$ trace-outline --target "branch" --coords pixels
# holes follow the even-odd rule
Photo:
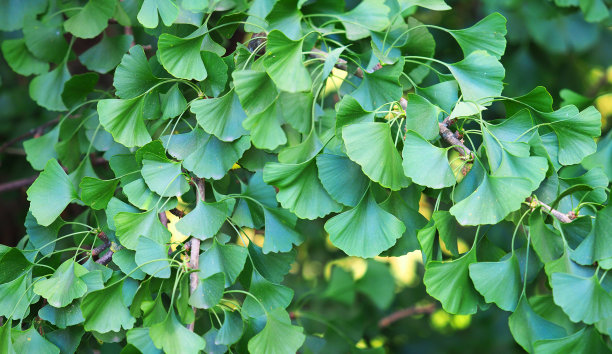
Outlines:
[[[437,305],[435,303],[431,303],[431,304],[419,306],[415,306],[397,311],[381,319],[378,324],[379,328],[383,328],[388,326],[397,321],[404,318],[409,317],[420,314],[431,314],[437,309]]]
[[[0,153],[1,153],[7,148],[12,145],[38,133],[40,133],[43,129],[47,127],[55,124],[59,122],[59,117],[58,117],[41,125],[31,129],[25,133],[6,142],[1,145],[0,146]]]
[[[107,252],[95,262],[102,265],[107,265],[112,259],[113,254],[123,248],[122,246],[117,246],[115,249],[111,244],[111,246]]]
[[[566,214],[554,209],[550,206],[543,202],[535,198],[530,197],[526,198],[526,203],[529,203],[531,208],[535,208],[539,206],[545,211],[556,218],[563,223],[569,223],[576,219],[578,215],[572,211]]]
[[[194,270],[199,270],[200,243],[200,239],[192,236],[190,244],[190,268]],[[190,275],[190,293],[193,294],[197,288],[199,280],[198,276],[198,272],[191,272]],[[200,178],[196,179],[197,187],[201,201],[204,202],[205,200],[205,180]],[[195,319],[194,322],[189,324],[187,328],[191,331],[194,331]],[[194,317],[197,310],[196,307],[192,307],[194,313]]]
[[[36,179],[39,176],[37,175],[30,177],[13,181],[1,184],[0,185],[0,193],[12,190],[17,189],[31,185]]]
[[[111,242],[108,238],[104,232],[99,232],[97,235],[98,238],[103,241],[103,244],[98,246],[93,249],[92,248],[91,254],[92,256],[96,256],[100,254],[111,246]]]
[[[470,160],[474,160],[474,155],[455,134],[448,127],[453,123],[448,117],[441,122],[443,123],[439,123],[440,136],[451,145],[452,145],[455,150],[458,151],[461,156],[465,157]]]

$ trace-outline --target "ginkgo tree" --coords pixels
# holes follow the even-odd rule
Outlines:
[[[0,31],[17,31],[15,38],[2,41],[2,55],[15,73],[31,77],[28,94],[39,106],[62,115],[43,135],[23,142],[27,160],[40,174],[27,191],[30,207],[25,223],[27,234],[17,247],[0,246],[0,353],[70,353],[89,349],[152,353],[287,353],[383,351],[358,345],[360,335],[344,335],[322,317],[318,326],[307,323],[314,318],[303,311],[305,297],[294,298],[302,286],[283,282],[302,247],[319,234],[344,255],[368,259],[365,275],[358,279],[341,267],[334,267],[319,297],[351,306],[356,293],[369,297],[378,311],[387,311],[394,298],[393,279],[384,263],[373,260],[421,251],[427,297],[414,301],[436,302],[449,314],[470,315],[494,306],[509,313],[508,325],[516,342],[529,353],[601,353],[609,351],[612,328],[612,250],[612,208],[610,204],[610,149],[597,151],[602,116],[594,107],[556,106],[546,88],[538,87],[520,97],[504,97],[504,79],[507,74],[500,60],[506,49],[506,18],[494,12],[467,29],[449,29],[420,22],[415,15],[423,11],[454,11],[442,0],[364,0],[359,2],[271,0],[237,1],[112,0],[26,1],[9,0],[0,5]],[[458,44],[457,61],[436,57],[436,36],[449,36]],[[422,198],[432,201],[433,211],[426,219],[419,211]],[[580,9],[595,17],[587,3],[607,7],[602,1],[580,1]],[[86,50],[75,52],[78,43],[88,43]]]

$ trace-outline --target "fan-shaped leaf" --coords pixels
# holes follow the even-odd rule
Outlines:
[[[369,184],[369,180],[362,172],[360,166],[353,162],[345,155],[340,155],[323,153],[318,155],[316,159],[318,170],[318,176],[326,190],[334,200],[352,207],[356,206],[366,192]]]
[[[121,328],[126,329],[132,328],[136,320],[131,314],[125,302],[123,294],[123,281],[100,290],[89,293],[82,299],[81,310],[85,319],[84,328],[89,331],[92,330],[102,333],[106,333],[112,331],[116,332],[121,330]]]
[[[470,101],[484,105],[493,98],[501,95],[503,87],[502,81],[505,75],[504,68],[495,56],[491,55],[484,51],[479,50],[471,53],[462,61],[452,64],[447,65],[450,71],[458,83],[465,101]]]
[[[209,99],[199,100],[195,102],[191,105],[191,111],[195,114],[199,124],[206,132],[214,135],[223,141],[232,141],[247,133],[242,124],[246,116],[240,104],[239,99],[233,89],[222,97]]]
[[[177,230],[186,235],[191,235],[200,239],[203,240],[213,237],[219,230],[232,210],[229,200],[211,203],[206,203],[202,201],[198,201],[196,207],[184,217],[179,220],[176,225]]]
[[[307,337],[302,333],[304,328],[292,325],[289,315],[284,309],[278,308],[268,312],[266,324],[263,330],[249,340],[248,345],[248,349],[250,353],[260,354],[267,353],[272,354],[291,353],[295,352],[301,347]]]
[[[113,84],[116,89],[116,96],[124,99],[137,97],[146,92],[159,82],[159,79],[154,76],[143,49],[140,45],[136,45],[129,50],[129,54],[124,55],[120,63],[115,72]]]
[[[189,80],[194,79],[200,81],[204,80],[207,76],[207,71],[205,67],[200,53],[200,49],[204,37],[195,33],[185,38],[181,38],[164,32],[159,38],[158,45],[158,53],[160,62],[169,73],[176,77],[187,79]]]
[[[543,318],[534,311],[524,296],[520,299],[515,311],[510,315],[508,323],[511,332],[514,338],[527,352],[534,352],[534,343],[539,340],[546,339],[558,338],[566,335],[565,329]]]
[[[403,70],[405,60],[401,59],[393,65],[383,66],[382,68],[371,73],[364,72],[363,76],[363,80],[356,90],[351,93],[354,98],[361,103],[364,109],[369,110],[375,110],[388,103],[397,101],[401,98],[402,92],[402,88],[399,82],[399,78]]]
[[[576,322],[580,321],[591,324],[612,316],[612,296],[603,289],[595,273],[592,277],[584,277],[576,275],[563,273],[553,273],[551,278],[552,282],[553,294],[555,303],[560,306],[572,321]]]
[[[94,38],[106,28],[108,20],[113,16],[115,10],[116,0],[91,0],[80,10],[74,15],[64,22],[64,26],[67,31],[80,38]]]
[[[8,39],[3,41],[1,46],[3,55],[7,63],[8,63],[12,70],[22,75],[27,76],[33,74],[45,74],[49,69],[49,64],[46,62],[37,58],[28,50],[24,38],[19,39]]]
[[[151,137],[144,122],[143,113],[145,99],[142,97],[129,99],[107,99],[99,101],[97,106],[100,122],[106,131],[111,133],[115,141],[128,147],[143,146],[151,141]]]
[[[246,248],[236,245],[222,245],[215,238],[212,245],[210,248],[200,255],[199,261],[200,269],[199,277],[206,278],[212,275],[220,272],[225,274],[225,286],[228,287],[234,283],[244,266],[248,253]]]
[[[455,176],[451,167],[447,156],[448,152],[448,148],[439,148],[431,144],[416,132],[408,130],[404,141],[404,145],[402,153],[403,157],[403,162],[402,162],[404,174],[412,179],[415,183],[432,188],[440,188],[452,186],[456,183]]]
[[[171,234],[161,223],[156,212],[153,210],[141,213],[123,212],[117,213],[114,217],[114,223],[116,227],[116,231],[117,237],[123,246],[132,250],[136,250],[138,245],[140,236],[145,235],[160,244],[165,244],[170,240]]]
[[[141,8],[137,16],[138,21],[146,28],[157,28],[159,19],[157,14],[161,17],[164,25],[169,27],[176,20],[179,14],[179,8],[173,0],[144,0]]]
[[[40,105],[48,110],[57,111],[62,111],[67,109],[62,99],[61,94],[64,89],[64,86],[71,76],[64,62],[51,71],[36,77],[30,82],[29,91],[30,96]]]
[[[120,180],[105,180],[89,177],[84,177],[79,186],[81,190],[81,200],[86,204],[90,206],[94,209],[105,209],[113,195]]]
[[[48,303],[56,308],[64,307],[71,303],[74,299],[82,297],[87,291],[87,284],[80,278],[89,272],[83,266],[69,259],[59,266],[50,278],[38,281],[34,285],[34,292],[47,299]]]
[[[264,64],[268,73],[279,89],[283,91],[292,92],[305,91],[310,89],[312,82],[310,75],[302,60],[302,51],[303,39],[295,41],[290,39],[281,32],[277,30],[273,30],[267,35],[266,56]]]
[[[457,41],[461,47],[465,56],[467,56],[471,53],[478,50],[484,50],[495,56],[499,59],[504,53],[506,45],[506,20],[500,13],[494,13],[489,15],[472,26],[468,28],[459,30],[448,31]]]
[[[50,159],[47,163],[43,171],[30,187],[27,191],[28,199],[31,203],[30,210],[40,225],[45,226],[51,225],[63,211],[68,204],[77,198],[77,193],[69,178],[59,164],[56,159]]]
[[[475,287],[484,297],[487,303],[495,302],[501,309],[508,311],[514,311],[518,303],[522,286],[518,260],[513,253],[511,256],[498,262],[485,262],[473,263],[469,265],[469,273]]]
[[[169,313],[165,320],[152,326],[149,330],[152,339],[156,347],[162,349],[165,353],[172,354],[197,353],[205,348],[206,343],[202,337],[189,330],[179,322],[175,314],[174,309],[170,309]]]
[[[304,241],[304,237],[294,229],[297,219],[295,215],[283,209],[274,209],[266,207],[263,207],[265,220],[265,238],[263,246],[263,253],[276,252],[290,252],[294,245],[299,245]]]

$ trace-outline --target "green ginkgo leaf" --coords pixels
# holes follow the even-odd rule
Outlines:
[[[254,318],[264,315],[265,311],[269,311],[278,308],[284,309],[290,304],[293,297],[293,290],[285,286],[279,284],[275,284],[262,277],[255,269],[252,274],[249,291],[257,300],[250,296],[244,300],[242,311],[243,315]]]
[[[116,0],[91,0],[81,9],[74,15],[69,18],[64,22],[64,26],[67,31],[80,38],[94,38],[104,30],[108,26],[108,21],[113,15],[115,10]]]
[[[527,352],[534,353],[534,343],[539,340],[558,338],[565,336],[566,332],[564,328],[553,323],[543,318],[532,309],[526,297],[522,296],[515,311],[510,316],[508,322],[510,330],[516,342],[522,346]]]
[[[500,308],[506,311],[514,311],[518,303],[522,285],[518,260],[513,253],[511,256],[498,262],[483,262],[473,263],[469,265],[469,275],[473,282],[474,286],[484,297],[487,303],[493,302]]]
[[[176,20],[179,14],[179,8],[173,0],[144,0],[141,8],[137,16],[138,21],[146,28],[157,28],[159,20],[158,13],[162,20],[164,25],[168,27]]]
[[[105,209],[113,195],[120,180],[103,180],[85,176],[79,185],[81,192],[81,199],[84,203],[96,210]]]
[[[38,314],[40,318],[53,324],[60,328],[65,328],[68,326],[72,326],[85,322],[80,308],[80,302],[81,301],[77,300],[65,307],[61,308],[55,308],[48,304],[43,307],[39,310]]]
[[[369,184],[369,180],[362,172],[360,166],[353,162],[345,155],[340,155],[323,153],[316,156],[316,160],[319,178],[325,189],[333,199],[340,203],[353,207],[357,205],[365,193]]]
[[[403,234],[391,248],[384,253],[385,256],[402,256],[420,248],[417,235],[417,231],[424,227],[427,223],[427,219],[419,213],[419,201],[421,197],[421,189],[414,184],[407,188],[396,192],[392,192],[388,198],[380,205],[384,210],[392,214],[404,223],[406,229]]]
[[[46,62],[37,58],[28,50],[24,38],[19,39],[8,39],[3,41],[1,46],[3,55],[6,61],[10,65],[11,69],[19,74],[26,76],[34,74],[43,74],[49,71],[49,64]]]
[[[77,263],[72,259],[68,259],[58,267],[50,278],[38,281],[34,285],[34,292],[39,295],[47,299],[48,303],[53,306],[59,308],[64,307],[71,303],[74,299],[82,297],[87,291],[87,284],[81,279],[88,271],[83,266]]]
[[[480,297],[474,288],[469,277],[469,265],[476,262],[476,254],[475,249],[472,249],[458,259],[444,262],[440,261],[432,261],[427,263],[423,280],[427,290],[428,294],[440,301],[444,310],[453,314],[462,314],[466,315],[476,313]]]
[[[21,29],[24,24],[24,20],[26,20],[29,15],[35,15],[45,11],[48,5],[46,1],[42,0],[36,0],[31,2],[25,3],[19,0],[9,0],[3,3],[4,11],[0,13],[0,30],[5,31],[15,31]]]
[[[391,133],[390,126],[386,123],[380,123],[368,122],[366,123],[358,123],[345,126],[342,131],[342,137],[346,146],[348,157],[360,165],[364,173],[372,180],[379,183],[384,187],[394,190],[398,190],[408,186],[410,181],[404,174],[401,157],[395,146]]]
[[[286,274],[290,271],[291,265],[294,261],[296,256],[295,250],[285,253],[272,253],[264,254],[262,248],[261,248],[253,243],[248,243],[248,249],[249,255],[255,269],[265,278],[276,283],[281,283]]]
[[[45,134],[37,138],[27,140],[22,144],[26,153],[26,158],[27,160],[35,170],[43,170],[47,162],[51,159],[57,159],[58,155],[55,149],[50,149],[49,146],[54,146],[58,143],[60,127],[55,127]]]
[[[226,219],[231,213],[233,205],[229,201],[229,200],[211,203],[207,203],[198,199],[196,207],[190,212],[176,223],[176,227],[178,231],[186,235],[190,235],[203,240],[213,237],[219,230],[224,223]]]
[[[27,213],[24,225],[30,241],[35,248],[39,250],[42,255],[47,255],[55,249],[55,241],[61,228],[66,223],[60,218],[56,219],[52,224],[46,227],[39,225],[37,221],[30,211]]]
[[[417,184],[437,189],[454,185],[456,181],[455,175],[449,162],[447,154],[449,148],[440,148],[431,144],[416,132],[408,130],[405,136],[404,145],[402,153],[403,159],[402,163],[404,174],[409,177]]]
[[[279,99],[282,114],[285,122],[303,134],[306,134],[310,131],[312,119],[313,95],[309,90],[305,92],[297,92],[293,93],[285,92],[281,92]]]
[[[62,111],[67,109],[62,99],[61,94],[64,89],[64,85],[71,77],[66,64],[64,63],[51,71],[36,77],[30,82],[29,91],[30,96],[40,105],[48,110],[57,111]]]
[[[547,263],[559,258],[562,254],[564,249],[563,240],[558,232],[544,223],[544,217],[541,211],[534,211],[529,218],[529,226],[531,241],[533,248],[543,263]]]
[[[199,259],[200,271],[199,276],[202,278],[206,278],[217,273],[223,273],[225,276],[225,286],[228,287],[233,284],[244,267],[248,252],[246,248],[236,245],[230,244],[226,245],[220,244],[215,238],[212,245],[208,250],[201,254]]]
[[[152,339],[156,347],[169,354],[197,353],[205,348],[206,342],[202,337],[191,331],[190,331],[180,323],[175,314],[174,309],[171,309],[165,320],[152,326],[149,330]]]
[[[349,124],[365,122],[373,122],[375,117],[374,113],[364,109],[359,101],[350,95],[346,95],[336,106],[336,133],[340,135],[342,127]]]
[[[117,265],[122,272],[132,278],[139,280],[143,280],[146,275],[138,266],[135,261],[135,252],[126,248],[121,248],[121,249],[113,253],[112,262]]]
[[[97,107],[100,123],[107,132],[111,133],[115,141],[128,147],[143,146],[151,141],[151,137],[144,122],[143,111],[145,100],[143,96],[131,99],[107,99],[99,101]]]
[[[99,78],[98,74],[90,72],[82,74],[78,74],[71,77],[65,84],[61,95],[62,101],[67,107],[74,107],[78,104],[84,102],[88,95],[94,90]]]
[[[173,208],[177,205],[177,198],[170,198],[170,200],[167,204],[164,198],[153,192],[148,188],[143,178],[139,178],[126,184],[122,187],[123,194],[127,196],[128,202],[143,210],[149,210],[156,207],[158,205],[162,204],[165,211]]]
[[[133,36],[129,35],[120,35],[112,37],[104,35],[101,41],[89,49],[79,56],[80,62],[89,69],[103,74],[108,72],[115,68],[120,63],[123,56],[130,48],[130,46],[133,40]]]
[[[589,353],[604,353],[609,351],[609,348],[602,339],[601,335],[592,327],[585,327],[575,333],[563,338],[537,340],[533,347],[535,353]]]
[[[446,4],[444,0],[405,0],[401,2],[402,5],[402,9],[408,8],[412,6],[418,6],[432,10],[439,11],[451,10],[451,7]]]
[[[200,81],[204,80],[207,76],[207,71],[205,67],[200,53],[200,49],[204,37],[195,31],[192,35],[182,38],[166,33],[162,34],[159,38],[158,45],[158,55],[160,62],[169,73],[176,77],[187,79],[189,80],[194,79]]]
[[[285,133],[281,126],[282,122],[282,114],[279,103],[276,102],[269,105],[265,110],[251,115],[243,122],[243,126],[250,131],[251,139],[254,146],[260,149],[265,149],[272,150],[281,145],[284,145],[287,141]]]
[[[602,287],[596,274],[590,277],[584,277],[576,275],[563,273],[553,273],[551,279],[551,283],[553,291],[554,302],[562,308],[572,321],[576,322],[581,321],[588,324],[592,324],[606,318],[612,316],[612,296]]]
[[[12,319],[10,319],[0,327],[0,352],[4,354],[17,354],[13,346],[12,340],[11,335],[12,337]]]
[[[406,113],[405,129],[415,131],[424,138],[428,140],[434,140],[439,134],[438,116],[441,111],[441,109],[424,98],[415,94],[406,94],[407,105],[405,109]]]
[[[342,206],[334,200],[331,197],[324,188],[317,176],[317,167],[314,159],[298,164],[267,163],[264,169],[263,178],[266,183],[277,187],[279,190],[276,197],[283,207],[288,209],[300,218],[315,219],[326,215],[332,212],[337,212],[341,210]]]
[[[116,229],[116,234],[118,239],[124,247],[132,250],[136,250],[138,245],[140,236],[145,235],[160,244],[166,244],[170,239],[171,235],[167,228],[162,225],[155,210],[151,210],[143,213],[121,212],[117,213],[114,217],[114,222]]]
[[[60,63],[65,57],[69,47],[64,37],[64,32],[61,25],[62,21],[60,17],[38,21],[33,18],[29,18],[24,21],[23,33],[26,45],[30,52],[38,58],[42,60],[56,63]],[[48,5],[44,4],[45,8]]]
[[[179,196],[183,194],[189,190],[189,185],[182,174],[181,163],[150,153],[145,153],[142,162],[143,166],[141,172],[144,180],[148,187],[154,192],[164,197]]]
[[[461,61],[456,63],[447,65],[451,73],[458,82],[464,101],[469,101],[485,105],[493,98],[500,96],[503,89],[503,85],[502,81],[505,75],[505,70],[501,63],[492,55],[485,51],[479,50],[471,53]]]
[[[318,136],[313,129],[306,137],[303,141],[298,144],[286,147],[279,152],[278,157],[278,161],[282,163],[290,163],[295,164],[305,162],[311,160],[320,152],[323,147],[322,143]]]
[[[34,352],[42,354],[59,354],[60,350],[57,346],[51,343],[38,333],[34,326],[31,326],[28,330],[24,331],[17,330],[13,330],[11,334],[14,349],[18,353],[32,353]],[[10,321],[8,321],[9,325],[10,328]]]
[[[124,55],[116,69],[114,77],[113,84],[116,89],[116,95],[122,99],[133,98],[141,95],[149,90],[161,80],[154,76],[143,49],[139,44],[130,48],[129,53]]]
[[[248,345],[248,349],[250,353],[259,354],[268,353],[272,354],[291,353],[296,352],[302,345],[307,337],[303,333],[302,327],[292,325],[289,315],[284,309],[278,308],[267,313],[267,319],[266,324],[263,330],[249,340]]]
[[[364,72],[362,81],[355,91],[350,94],[361,103],[364,109],[372,111],[388,103],[398,101],[402,95],[402,88],[399,82],[399,78],[402,73],[404,65],[404,61],[402,57],[396,64],[384,66],[382,68],[371,73]]]
[[[207,133],[212,134],[223,141],[232,141],[237,139],[248,132],[241,126],[246,116],[246,115],[240,104],[238,96],[233,89],[223,96],[217,98],[198,100],[191,105],[191,111],[195,114],[199,124]]]
[[[0,284],[0,316],[5,316],[6,318],[21,319],[27,316],[30,310],[30,304],[35,301],[38,301],[39,297],[32,290],[32,272],[30,271],[8,282]]]
[[[161,350],[157,348],[153,342],[149,332],[149,328],[134,328],[127,331],[126,336],[128,344],[133,346],[143,353],[158,354],[162,354]]]
[[[461,47],[465,56],[467,56],[471,53],[478,50],[484,50],[493,55],[499,59],[504,53],[506,46],[506,19],[497,12],[489,15],[472,26],[468,28],[459,30],[450,30],[449,32],[457,41]]]
[[[69,203],[78,198],[77,193],[73,185],[68,176],[59,164],[56,159],[50,159],[47,163],[43,171],[30,187],[27,191],[28,199],[30,202],[30,210],[40,225],[45,226],[51,225],[63,211]]]
[[[356,207],[352,209],[337,215],[330,219],[325,224],[325,230],[329,233],[332,244],[344,251],[347,255],[368,258],[377,256],[382,252],[394,245],[397,239],[402,236],[406,228],[404,224],[398,218],[381,208],[376,202],[372,193],[370,193],[362,199]]]
[[[554,112],[547,113],[535,111],[534,117],[537,122],[542,123],[547,123],[550,128],[557,136],[559,150],[558,155],[558,162],[562,165],[570,165],[579,163],[587,156],[595,152],[597,147],[593,138],[601,135],[601,114],[593,106],[589,107],[581,112],[574,106],[565,106]]]
[[[206,309],[212,308],[218,304],[223,296],[223,294],[225,287],[225,280],[224,273],[216,273],[207,277],[202,277],[202,274],[198,274],[199,280],[196,288],[191,295],[189,299],[189,304],[197,308]]]
[[[168,259],[168,246],[144,235],[138,238],[138,243],[136,248],[135,259],[136,263],[142,271],[154,277],[163,278],[169,278],[171,274],[170,263]]]
[[[346,30],[346,35],[349,40],[354,41],[370,36],[370,31],[381,31],[391,24],[389,16],[390,8],[384,4],[375,0],[364,0],[357,6],[348,12],[337,15],[338,18],[342,23]]]
[[[187,109],[187,102],[184,96],[181,92],[177,83],[170,88],[164,96],[162,100],[162,119],[177,117]]]
[[[294,245],[299,246],[304,240],[304,236],[295,230],[295,226],[297,219],[295,215],[283,209],[276,209],[265,207],[263,207],[265,220],[265,238],[263,246],[263,252],[266,254],[270,252],[287,252],[291,250]]]
[[[249,116],[263,111],[273,103],[279,95],[279,93],[274,83],[265,71],[245,70],[239,70],[232,73],[235,90],[245,111]]]
[[[269,75],[280,90],[290,92],[297,92],[310,90],[312,83],[310,75],[303,62],[303,55],[302,51],[303,39],[295,41],[291,40],[281,32],[277,30],[273,30],[267,35],[266,56],[264,64]]]
[[[460,224],[465,225],[495,224],[502,220],[511,212],[519,209],[523,200],[531,194],[531,182],[527,179],[523,178],[505,177],[494,177],[484,173],[482,181],[475,190],[464,199],[458,202],[450,209],[450,213],[456,217]],[[506,193],[511,189],[514,193]]]
[[[239,311],[231,311],[223,309],[224,317],[223,324],[219,330],[215,338],[215,344],[230,345],[238,341],[241,337],[243,333],[244,329],[244,325],[242,317]]]
[[[116,332],[122,329],[131,329],[137,320],[132,316],[125,302],[123,292],[123,281],[115,284],[87,294],[83,299],[81,305],[81,310],[85,321],[84,326],[85,330],[106,333],[112,331]]]

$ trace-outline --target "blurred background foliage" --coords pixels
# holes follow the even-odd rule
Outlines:
[[[367,351],[380,352],[385,348],[394,353],[452,353],[481,352],[510,353],[523,351],[512,338],[507,325],[507,314],[495,307],[472,316],[451,315],[429,303],[419,303],[427,296],[422,280],[424,270],[420,253],[416,251],[402,257],[382,258],[368,261],[347,257],[328,243],[324,235],[311,233],[308,242],[300,247],[286,284],[296,291],[292,314],[311,332],[325,332],[328,350],[338,349],[341,353],[348,342],[358,341],[360,347]],[[507,72],[504,94],[509,97],[524,94],[539,85],[545,86],[555,99],[557,107],[571,102],[581,108],[594,104],[602,114],[603,132],[600,147],[611,140],[612,88],[612,0],[590,1],[601,6],[581,8],[579,0],[448,0],[453,11],[437,12],[420,10],[415,16],[422,22],[453,29],[466,28],[493,12],[499,12],[507,18],[508,46],[502,60]],[[30,98],[28,92],[29,79],[12,72],[2,57],[0,67],[0,145],[57,117],[58,113],[49,112],[36,105]],[[0,186],[0,244],[15,245],[25,232],[23,224],[28,207],[24,188],[3,192]],[[26,158],[20,142],[7,148],[0,155],[0,185],[20,179],[32,177],[34,173]],[[448,62],[460,60],[461,50],[447,33],[433,31],[437,44],[436,57]],[[407,308],[414,313],[389,325],[378,321],[382,318]],[[489,238],[507,239],[512,230],[502,223],[490,232]],[[428,198],[423,197],[420,212],[429,219],[432,207]],[[101,77],[100,85],[110,87],[113,79],[110,74]],[[74,48],[78,55],[91,46],[85,41]],[[77,60],[70,69],[73,74],[84,72]],[[135,32],[139,43],[147,43],[146,33]],[[1,40],[19,36],[15,33],[3,33]],[[472,234],[459,242],[467,248]],[[304,221],[299,228],[317,230]],[[253,231],[254,242],[263,239]]]

